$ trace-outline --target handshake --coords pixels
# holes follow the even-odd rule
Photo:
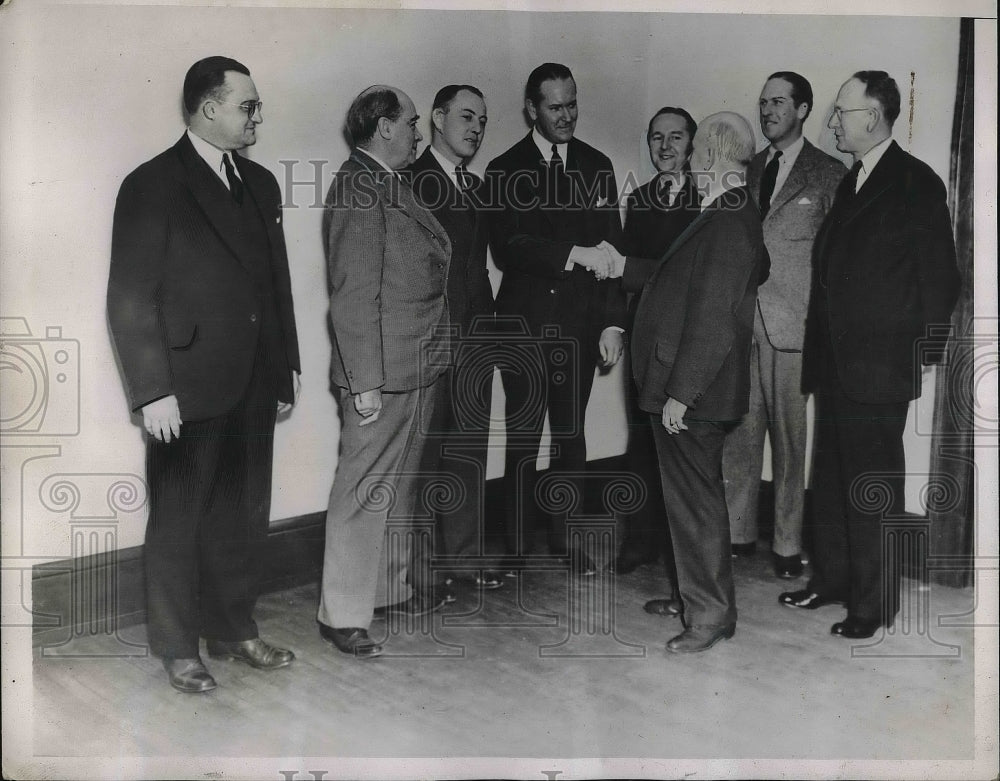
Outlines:
[[[572,262],[593,272],[596,278],[600,280],[611,278],[618,278],[622,276],[626,260],[614,247],[606,241],[602,241],[599,245],[592,247],[585,247],[575,246],[569,258]]]

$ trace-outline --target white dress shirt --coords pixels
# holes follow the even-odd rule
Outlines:
[[[858,173],[855,189],[855,194],[859,191],[892,142],[891,136],[871,148],[861,159],[861,167]]]
[[[462,189],[458,181],[455,169],[457,164],[451,162],[435,148],[431,145],[429,148],[432,155],[437,161],[454,186],[460,191]]]
[[[535,128],[532,130],[532,138],[542,155],[546,163],[551,162],[552,156],[552,149],[553,143],[547,139]],[[568,143],[561,143],[555,145],[565,167],[568,153]]]
[[[195,134],[189,128],[186,133],[195,150],[216,174],[228,190],[229,182],[225,169],[223,159],[226,153],[216,147]],[[243,180],[235,164],[235,160],[231,160],[236,177]]]

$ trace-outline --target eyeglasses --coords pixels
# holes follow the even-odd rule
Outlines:
[[[262,112],[263,101],[248,101],[238,104],[219,100],[214,101],[228,105],[236,106],[247,113],[248,118],[253,118],[258,112]]]
[[[831,119],[835,117],[839,123],[842,121],[842,115],[848,113],[862,111],[872,111],[876,109],[870,107],[865,108],[845,109],[834,108],[831,113]]]

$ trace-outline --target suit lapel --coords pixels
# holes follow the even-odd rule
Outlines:
[[[809,174],[811,170],[811,162],[807,152],[807,147],[803,147],[781,189],[772,200],[768,213],[764,220],[769,219],[775,212],[799,194],[809,182]]]
[[[361,150],[356,149],[351,152],[351,159],[371,172],[378,187],[382,192],[384,200],[389,208],[394,208],[420,224],[431,233],[442,246],[450,251],[450,241],[444,228],[431,212],[418,203],[409,185],[393,172],[388,171]]]
[[[893,141],[860,189],[846,206],[841,219],[841,226],[846,225],[867,209],[881,196],[892,188],[899,180],[897,170],[902,152],[899,146]]]
[[[228,201],[229,194],[227,189],[197,152],[185,134],[176,146],[182,165],[182,180],[188,188],[197,204],[218,236],[242,265],[245,258],[249,256],[252,250],[245,235],[240,229],[239,215]]]

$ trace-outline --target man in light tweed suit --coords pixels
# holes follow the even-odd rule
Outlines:
[[[811,257],[814,239],[846,171],[842,163],[811,145],[803,135],[803,124],[814,105],[810,82],[795,72],[782,71],[770,75],[759,98],[760,127],[770,146],[756,155],[748,168],[748,187],[758,201],[765,241],[771,260],[770,278],[759,288],[751,357],[751,406],[740,425],[728,434],[724,452],[724,473],[734,555],[746,555],[755,551],[757,536],[757,510],[765,432],[769,432],[772,452],[775,497],[773,550],[775,574],[783,578],[797,578],[803,571],[801,556],[806,454],[806,395],[801,392],[802,351],[811,280]]]
[[[364,90],[353,102],[346,121],[355,147],[335,177],[327,196],[323,227],[329,275],[333,353],[331,375],[338,396],[341,415],[340,454],[328,510],[321,597],[318,616],[321,634],[341,651],[363,659],[380,655],[382,648],[367,633],[376,606],[413,615],[438,609],[428,575],[414,568],[407,572],[409,549],[406,532],[387,538],[387,518],[411,519],[424,443],[420,422],[429,420],[443,369],[447,366],[449,312],[445,294],[452,247],[445,229],[428,210],[419,205],[397,172],[414,161],[420,137],[413,101],[397,88],[377,85]]]

